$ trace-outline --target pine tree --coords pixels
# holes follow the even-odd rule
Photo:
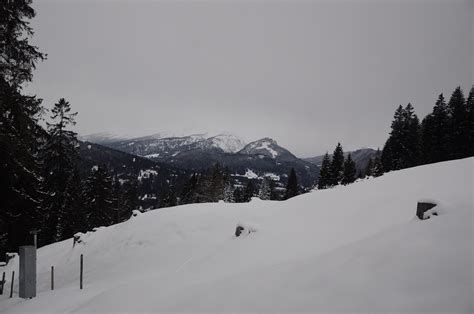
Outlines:
[[[326,153],[323,159],[322,164],[319,175],[318,184],[318,188],[320,189],[324,189],[328,188],[329,185],[330,187],[330,169],[331,161],[329,156],[327,152]]]
[[[123,192],[122,185],[119,180],[117,176],[114,176],[112,182],[112,191],[114,206],[115,213],[114,217],[115,219],[114,223],[118,223],[122,222],[121,212],[123,209],[124,204],[123,203]]]
[[[106,168],[100,165],[95,171],[94,169],[92,173],[86,180],[83,198],[85,202],[85,206],[87,215],[87,221],[89,230],[95,227],[104,226],[108,226],[114,223],[115,219],[115,207],[112,188],[112,179]]]
[[[343,177],[341,181],[342,184],[345,185],[352,183],[355,181],[356,170],[356,166],[354,161],[353,161],[350,153],[349,153],[346,158],[344,164]]]
[[[72,238],[74,234],[78,232],[84,232],[88,230],[86,215],[87,214],[84,207],[82,196],[82,183],[79,171],[77,168],[75,168],[73,174],[68,183],[66,189],[66,202],[65,207],[66,211],[63,217],[67,217],[62,220],[59,231],[62,239]]]
[[[181,197],[180,197],[182,205],[183,204],[196,203],[197,201],[197,191],[198,187],[199,175],[198,173],[193,173],[189,179],[185,184],[181,192]]]
[[[462,89],[458,86],[453,93],[449,101],[448,106],[451,118],[450,125],[449,139],[450,147],[449,146],[451,158],[455,159],[467,157],[470,149],[468,144],[469,136],[469,130],[468,113],[466,103]]]
[[[473,85],[468,96],[466,103],[466,105],[468,113],[468,140],[467,145],[469,148],[469,152],[468,156],[474,156],[474,145],[471,143],[474,143],[474,85]]]
[[[418,118],[414,113],[413,105],[409,104],[404,108],[400,105],[395,112],[393,121],[392,122],[390,135],[384,146],[382,153],[381,160],[385,172],[393,170],[397,170],[418,165],[420,157],[420,124]]]
[[[379,148],[377,151],[375,155],[373,163],[372,174],[374,177],[378,177],[384,174],[384,169],[382,161],[382,154]]]
[[[404,141],[405,155],[403,159],[403,167],[406,168],[416,166],[420,163],[420,123],[418,118],[414,112],[413,106],[409,103],[404,110],[404,127],[406,131]]]
[[[343,173],[344,155],[342,147],[340,143],[338,143],[334,151],[331,164],[330,167],[330,171],[329,184],[332,186],[338,185],[341,181],[343,177]]]
[[[50,195],[45,200],[44,208],[46,209],[47,219],[45,227],[42,231],[43,238],[48,242],[53,242],[63,239],[60,230],[64,227],[60,226],[69,219],[70,210],[64,206],[68,203],[66,191],[68,183],[72,178],[78,157],[78,142],[76,133],[66,128],[75,125],[75,117],[78,113],[71,113],[71,109],[69,103],[62,98],[54,106],[51,117],[52,123],[47,123],[48,129],[48,135],[44,150],[44,168],[45,186]]]
[[[261,184],[258,196],[261,200],[270,200],[272,197],[273,192],[272,189],[272,179],[271,179],[268,177],[264,177]]]
[[[0,30],[1,28],[0,37],[1,47],[0,70],[2,81],[17,90],[25,82],[30,82],[32,79],[32,72],[36,67],[37,62],[45,59],[46,55],[38,51],[37,47],[30,45],[28,40],[33,34],[33,30],[29,24],[29,20],[35,17],[36,13],[31,6],[31,0],[17,0],[13,1],[0,1]]]
[[[236,187],[238,188],[235,188],[233,197],[236,203],[240,203],[245,202],[244,197],[244,193],[241,187]]]
[[[365,171],[365,176],[369,177],[373,175],[373,160],[374,159],[370,158],[369,159],[366,166]]]
[[[0,199],[0,260],[4,257],[5,251],[16,252],[19,246],[32,243],[29,231],[40,228],[44,219],[44,213],[42,209],[42,181],[40,165],[38,158],[44,132],[38,123],[42,109],[41,100],[31,96],[26,96],[21,93],[22,83],[32,81],[32,71],[38,62],[44,59],[45,55],[39,52],[37,47],[30,45],[29,40],[33,33],[28,20],[34,17],[35,13],[28,0],[19,0],[15,1],[0,1],[0,128],[0,154],[2,162],[0,164],[0,190],[2,195]],[[41,234],[38,240],[40,245],[44,243]]]
[[[162,198],[160,203],[160,207],[169,207],[176,206],[177,204],[177,198],[176,196],[174,187],[171,185],[169,185],[166,189],[162,196]]]
[[[286,189],[284,197],[285,200],[293,197],[298,195],[299,194],[298,187],[298,181],[296,173],[294,168],[291,168],[290,172],[288,176],[288,180],[287,182]]]
[[[123,193],[121,211],[120,209],[119,216],[121,221],[127,220],[131,217],[133,210],[139,209],[139,205],[138,198],[139,198],[138,191],[138,181],[134,178],[130,178],[123,184],[122,189]]]
[[[225,186],[224,191],[224,199],[223,197],[224,202],[229,203],[235,203],[234,193],[234,189],[232,183],[229,181],[228,181]]]
[[[249,202],[254,195],[255,188],[252,180],[249,180],[246,186],[245,190],[243,194],[243,199],[242,197],[243,202]]]
[[[422,163],[432,163],[447,160],[449,157],[448,137],[449,133],[449,118],[448,109],[444,99],[443,94],[440,94],[431,114],[428,115],[423,119],[421,129],[421,145]]]

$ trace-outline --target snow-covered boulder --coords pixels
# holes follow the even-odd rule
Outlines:
[[[235,230],[235,236],[237,237],[249,235],[249,234],[257,231],[257,229],[256,227],[249,224],[239,223],[238,223]]]

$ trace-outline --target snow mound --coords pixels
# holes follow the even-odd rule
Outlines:
[[[239,204],[222,203],[194,204],[156,210],[141,214],[123,223],[88,233],[85,243],[74,247],[71,239],[40,248],[38,252],[38,297],[30,300],[19,300],[17,281],[14,287],[14,298],[8,299],[9,287],[0,299],[0,313],[181,312],[406,312],[473,312],[473,183],[472,173],[474,157],[407,169],[334,189],[314,191],[283,202],[261,201]],[[418,201],[424,196],[432,196],[445,214],[423,221],[414,219]],[[236,225],[260,231],[238,241],[232,233]],[[84,254],[84,290],[79,290],[79,256]],[[7,286],[11,270],[18,271],[18,258],[14,258],[3,270],[7,273]],[[50,290],[50,266],[55,266],[55,291]]]

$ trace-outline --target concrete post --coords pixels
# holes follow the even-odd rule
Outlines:
[[[36,246],[21,246],[20,249],[19,282],[19,296],[22,298],[31,298],[36,297]]]

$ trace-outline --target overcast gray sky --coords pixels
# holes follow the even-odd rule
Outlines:
[[[248,141],[269,136],[299,156],[305,157],[331,151],[339,140],[346,149],[383,146],[397,105],[412,102],[419,117],[430,111],[439,93],[444,92],[448,97],[456,86],[461,85],[467,94],[473,82],[474,5],[472,1],[266,1],[39,1],[33,3],[38,15],[32,22],[36,34],[33,42],[49,55],[48,60],[39,65],[33,82],[27,89],[43,98],[47,107],[64,96],[79,113],[77,131],[82,134],[105,132],[132,135],[143,135],[161,132],[225,132],[235,134]]]

